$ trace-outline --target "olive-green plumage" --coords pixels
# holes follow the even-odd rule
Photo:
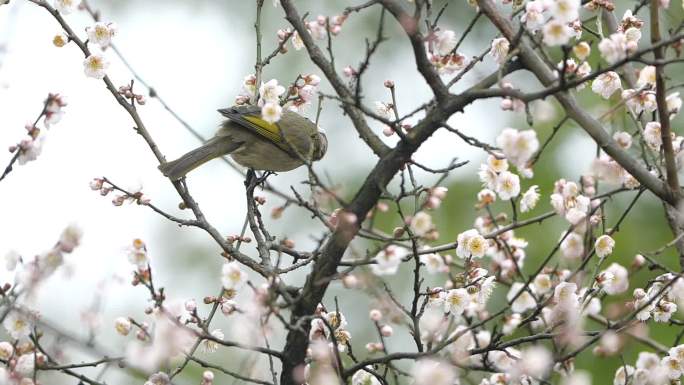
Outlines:
[[[190,171],[212,159],[229,154],[239,164],[250,169],[280,172],[292,170],[304,164],[306,160],[317,161],[323,157],[327,149],[327,139],[324,133],[311,121],[292,111],[283,112],[281,119],[274,124],[270,124],[261,119],[260,108],[253,106],[236,106],[218,111],[227,118],[213,138],[203,145],[189,152],[178,159],[158,166],[163,174],[173,180],[181,179]]]

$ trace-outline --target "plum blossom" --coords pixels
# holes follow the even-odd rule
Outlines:
[[[640,88],[648,86],[654,87],[656,82],[656,70],[654,66],[646,66],[640,70],[636,85]]]
[[[107,23],[101,22],[97,22],[92,26],[86,27],[86,32],[88,36],[88,42],[99,45],[103,49],[107,48],[111,43],[112,39],[115,34],[117,30],[116,24],[111,22]]]
[[[561,243],[560,249],[563,256],[568,259],[577,259],[583,256],[584,252],[584,244],[583,239],[581,235],[574,232],[570,232]]]
[[[679,92],[675,92],[667,96],[666,101],[667,106],[669,115],[671,119],[681,110],[682,104],[682,100]]]
[[[496,183],[496,191],[500,199],[505,200],[511,199],[517,197],[520,192],[520,180],[518,176],[508,171],[504,171],[497,176]]]
[[[281,95],[285,93],[285,88],[281,85],[279,85],[277,79],[272,79],[265,83],[263,82],[259,88],[259,94],[260,98],[259,105],[260,107],[269,102],[277,103]]]
[[[626,268],[616,263],[612,263],[605,271],[611,273],[613,277],[608,284],[606,284],[603,288],[606,293],[610,295],[615,295],[620,294],[627,291],[629,287],[629,281],[628,272]]]
[[[27,338],[32,332],[34,323],[32,319],[27,315],[19,311],[15,310],[8,314],[3,322],[3,325],[8,334],[15,340],[19,340]]]
[[[106,71],[110,64],[108,60],[104,56],[102,53],[93,53],[85,59],[83,63],[85,75],[97,79],[103,79],[106,75]]]
[[[470,302],[470,296],[466,289],[461,288],[457,289],[452,289],[447,292],[444,301],[444,313],[450,313],[455,316],[461,315],[469,304]]]
[[[456,47],[458,40],[454,31],[450,30],[441,30],[436,33],[436,37],[435,46],[439,55],[444,56],[450,54],[452,50]]]
[[[506,128],[496,137],[496,144],[503,152],[507,159],[519,169],[525,169],[528,162],[539,148],[539,143],[535,130],[525,130],[521,131],[511,128]]]
[[[581,4],[580,0],[555,0],[550,2],[549,12],[551,16],[555,19],[561,22],[569,23],[579,18],[579,9]]]
[[[379,385],[381,384],[377,378],[371,373],[362,369],[356,371],[352,377],[351,381],[352,385]],[[371,369],[373,368],[368,368]]]
[[[649,146],[650,147],[655,150],[658,150],[662,144],[661,130],[661,126],[659,122],[648,122],[644,128],[643,135],[644,139]]]
[[[412,217],[409,225],[411,229],[415,235],[420,237],[424,236],[433,229],[432,217],[428,213],[421,211]]]
[[[610,235],[603,235],[598,237],[595,243],[595,251],[598,256],[602,258],[606,257],[612,253],[615,242]]]
[[[618,32],[610,35],[610,37],[602,39],[598,44],[598,48],[602,56],[608,63],[612,64],[626,57],[627,49],[627,41],[626,36],[622,33]]]
[[[222,268],[221,279],[224,289],[231,290],[236,290],[242,287],[246,282],[248,278],[247,273],[241,270],[240,264],[236,261],[232,261],[224,264]]]
[[[484,256],[488,248],[488,244],[485,238],[475,229],[471,229],[461,233],[457,237],[457,247],[456,252],[459,257],[464,258],[480,258]]]
[[[525,290],[525,284],[521,282],[514,282],[511,287],[506,297],[508,301],[513,301],[511,305],[511,310],[516,313],[522,313],[527,310],[532,309],[536,307],[536,302],[534,298],[530,292],[532,288],[528,286]]]
[[[600,95],[605,99],[608,99],[613,93],[621,88],[621,83],[619,75],[613,71],[609,71],[598,76],[592,83],[592,91]]]
[[[76,10],[80,1],[78,0],[54,0],[54,6],[56,10],[63,14],[69,14]]]
[[[390,245],[378,253],[374,258],[375,264],[371,265],[371,269],[375,275],[392,275],[396,273],[403,257],[404,257],[406,253],[404,249],[391,245]]]
[[[578,59],[582,61],[583,61],[588,58],[591,52],[591,48],[589,44],[583,41],[573,46],[573,52]]]
[[[567,44],[574,35],[574,30],[564,22],[555,19],[546,23],[542,29],[543,35],[543,41],[545,45],[550,46],[555,46]]]
[[[545,9],[544,0],[534,0],[532,1],[528,1],[525,5],[525,12],[521,18],[521,20],[529,31],[535,32],[541,28],[544,24],[545,19],[543,13]]]
[[[424,264],[428,273],[433,274],[448,272],[448,267],[445,262],[446,257],[444,257],[437,253],[421,254],[420,257],[420,262]]]
[[[412,375],[414,380],[413,385],[453,385],[455,379],[455,375],[454,371],[449,364],[429,358],[417,360],[412,371]]]
[[[509,52],[510,44],[506,38],[502,37],[501,38],[497,38],[492,41],[491,46],[490,54],[497,64],[502,65],[506,60]]]
[[[520,201],[520,208],[523,213],[533,210],[536,206],[539,200],[540,196],[537,185],[533,185],[524,193]]]
[[[276,102],[267,102],[263,104],[261,111],[261,115],[264,120],[269,123],[276,123],[281,119],[282,115],[282,107]]]

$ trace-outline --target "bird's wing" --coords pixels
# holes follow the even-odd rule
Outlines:
[[[231,107],[217,110],[221,114],[242,127],[266,139],[277,146],[284,151],[291,155],[296,156],[292,149],[285,139],[282,131],[277,124],[270,123],[261,118],[261,111],[259,107],[255,106],[242,106],[240,107]]]

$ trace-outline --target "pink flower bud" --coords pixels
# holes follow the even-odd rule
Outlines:
[[[439,207],[441,204],[441,199],[438,198],[434,196],[431,196],[427,199],[426,206],[431,209],[435,209]]]
[[[349,289],[356,288],[358,285],[358,278],[354,275],[348,274],[343,277],[342,280],[344,287]]]
[[[346,66],[343,70],[343,72],[344,76],[349,77],[351,77],[356,75],[356,72],[353,67],[349,66]]]
[[[395,86],[395,85],[394,81],[390,80],[385,80],[384,82],[384,86],[388,88],[394,88]]]
[[[197,308],[197,304],[195,300],[193,299],[189,299],[191,300],[187,300],[184,305],[185,305],[185,309],[190,312],[194,312]]]
[[[377,309],[372,309],[369,314],[370,319],[377,322],[381,320],[383,315],[381,311]]]
[[[96,191],[102,189],[104,181],[103,179],[98,178],[94,178],[90,183],[89,185],[92,190]]]
[[[513,102],[511,99],[505,98],[507,99],[502,99],[500,104],[500,108],[505,111],[508,111],[513,109]]]
[[[112,200],[112,204],[115,206],[121,206],[124,202],[125,198],[126,197],[122,195],[118,195]]]
[[[431,195],[432,195],[440,199],[445,199],[448,191],[448,188],[440,186],[434,188],[430,191]]]
[[[385,126],[385,127],[382,132],[383,132],[383,136],[384,135],[387,137],[389,137],[395,134],[395,132],[393,128],[389,126]]]
[[[383,325],[380,330],[380,333],[385,337],[391,337],[393,334],[393,330],[391,326],[387,325]]]

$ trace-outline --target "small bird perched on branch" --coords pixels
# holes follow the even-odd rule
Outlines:
[[[295,112],[284,111],[280,120],[274,123],[269,123],[261,117],[261,109],[256,106],[236,106],[217,110],[228,119],[222,125],[214,137],[201,146],[187,153],[176,160],[162,164],[158,167],[163,174],[172,180],[179,180],[190,171],[215,158],[229,154],[240,165],[255,170],[282,172],[292,170],[312,161],[320,160],[327,152],[327,139],[325,133],[313,122]]]

